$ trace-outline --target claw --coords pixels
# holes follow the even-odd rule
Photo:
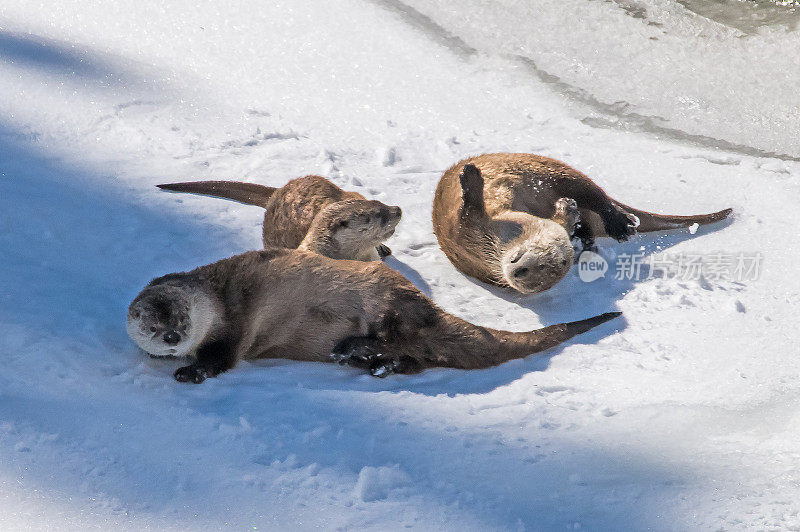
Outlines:
[[[390,374],[394,373],[393,362],[388,362],[390,363],[380,365],[369,369],[371,375],[380,378],[384,378]]]

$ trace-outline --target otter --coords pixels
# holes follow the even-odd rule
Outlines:
[[[509,288],[526,294],[542,292],[552,287],[567,274],[575,258],[572,240],[579,241],[583,249],[594,249],[594,238],[606,236],[622,241],[640,233],[710,224],[724,220],[733,212],[730,208],[709,214],[686,216],[660,215],[632,208],[611,198],[588,177],[564,163],[544,156],[522,153],[494,153],[467,158],[450,167],[440,179],[434,197],[432,214],[434,231],[444,253],[460,272],[487,283]]]
[[[310,175],[290,181],[280,189],[257,184],[229,181],[208,181],[162,184],[156,186],[167,191],[194,193],[230,199],[247,204],[266,208],[262,230],[263,245],[297,248],[322,254],[332,258],[368,261],[379,260],[391,254],[391,250],[381,243],[392,235],[402,215],[400,207],[387,205],[375,200],[367,200],[361,194],[344,190],[323,177],[316,175]]]
[[[136,344],[153,357],[192,357],[194,361],[173,373],[177,381],[198,383],[232,368],[241,359],[282,358],[306,361],[337,362],[368,370],[374,376],[382,377],[394,373],[416,373],[431,367],[471,369],[485,368],[545,350],[620,315],[616,311],[578,321],[553,325],[528,332],[509,332],[476,326],[441,310],[406,278],[382,263],[332,259],[315,253],[272,246],[261,251],[251,251],[185,272],[171,274],[152,280],[132,302],[127,315],[127,331]]]

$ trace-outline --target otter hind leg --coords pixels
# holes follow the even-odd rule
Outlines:
[[[627,240],[636,234],[638,222],[637,218],[613,200],[598,186],[588,179],[559,179],[553,185],[553,192],[560,197],[574,199],[581,210],[587,210],[597,214],[602,222],[602,229],[606,235],[596,234],[592,236],[608,236],[621,242]]]
[[[347,365],[366,370],[373,376],[380,378],[384,378],[392,374],[408,374],[419,373],[423,369],[420,363],[411,356],[403,355],[384,355],[386,345],[377,338],[369,337],[352,337],[343,340],[334,348],[331,357],[336,362],[342,365]]]
[[[378,355],[369,369],[371,375],[379,378],[383,378],[391,374],[415,374],[421,372],[423,368],[417,360],[410,356],[404,355],[390,357]]]
[[[372,361],[378,354],[377,346],[378,340],[372,337],[349,337],[339,342],[333,349],[331,355],[331,359],[341,365],[347,365],[363,369],[369,369]]]
[[[627,240],[636,234],[638,222],[637,218],[626,211],[617,205],[611,204],[601,212],[598,213],[602,218],[607,235],[621,242]]]
[[[595,241],[596,237],[607,236],[621,242],[637,234],[638,219],[615,205],[610,205],[599,211],[594,209],[578,207],[582,210],[579,220],[570,236],[581,240],[583,249],[595,250]]]

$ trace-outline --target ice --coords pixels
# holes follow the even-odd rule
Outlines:
[[[746,34],[736,27],[739,18],[722,16],[749,2],[727,2],[648,0],[594,2],[583,0],[552,0],[534,3],[505,0],[488,4],[479,0],[464,0],[455,10],[448,0],[407,0],[391,4],[412,6],[440,31],[457,37],[481,52],[520,60],[532,73],[566,93],[594,124],[646,131],[669,137],[688,140],[745,153],[772,153],[797,159],[800,155],[800,95],[794,88],[800,84],[800,55],[785,51],[800,49],[800,33],[797,28],[798,15],[793,7],[762,7],[759,12],[777,12],[771,19],[757,18],[763,24]],[[694,6],[714,19],[699,15],[687,8]],[[719,13],[709,13],[700,6],[716,7]]]

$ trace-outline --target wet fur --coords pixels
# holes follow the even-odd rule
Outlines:
[[[401,275],[381,263],[335,260],[313,253],[283,248],[270,248],[238,255],[185,273],[172,274],[153,280],[130,305],[128,320],[136,314],[140,316],[160,298],[204,300],[211,315],[202,318],[209,325],[195,334],[191,323],[185,341],[194,348],[195,362],[178,370],[174,376],[181,381],[199,382],[229,369],[242,359],[275,358],[328,362],[334,360],[369,369],[373,374],[381,376],[391,373],[414,373],[430,367],[449,367],[467,369],[485,368],[547,349],[618,315],[611,313],[573,323],[556,325],[525,333],[512,333],[475,326],[443,311]],[[197,309],[190,308],[179,320],[198,319]],[[178,304],[174,312],[183,312]],[[184,295],[176,298],[176,290]]]

